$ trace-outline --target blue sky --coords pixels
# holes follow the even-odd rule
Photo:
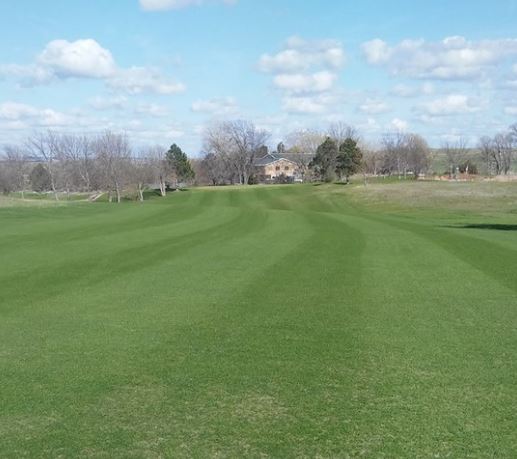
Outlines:
[[[248,118],[272,133],[272,145],[292,131],[308,128],[324,130],[331,122],[342,121],[356,126],[365,140],[374,143],[386,132],[404,130],[420,133],[434,146],[463,136],[473,145],[479,136],[498,132],[517,120],[517,1],[372,1],[353,2],[322,0],[92,0],[6,0],[0,3],[0,143],[14,143],[38,129],[78,132],[98,132],[107,128],[128,133],[137,149],[146,145],[178,143],[193,157],[201,152],[203,127],[222,118]]]

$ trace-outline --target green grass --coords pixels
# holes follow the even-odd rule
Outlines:
[[[517,192],[516,184],[454,184],[406,182],[402,184],[359,186],[303,186],[197,189],[140,204],[75,203],[29,207],[7,206],[0,209],[0,458],[41,457],[411,457],[514,457],[517,446]]]

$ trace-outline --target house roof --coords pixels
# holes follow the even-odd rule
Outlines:
[[[254,165],[257,166],[266,166],[282,160],[290,162],[294,162],[284,157],[277,154],[269,153],[264,156],[254,161]]]

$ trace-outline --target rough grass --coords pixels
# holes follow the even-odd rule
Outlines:
[[[517,271],[517,241],[514,185],[407,183],[399,185],[258,187],[193,190],[143,204],[78,203],[47,207],[11,207],[0,209],[0,286],[0,457],[513,457],[517,448]]]

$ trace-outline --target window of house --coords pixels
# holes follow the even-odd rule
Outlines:
[[[276,166],[276,171],[280,171],[281,167],[280,169],[280,166]]]
[[[289,171],[289,166],[285,166],[284,169],[285,171]]]

